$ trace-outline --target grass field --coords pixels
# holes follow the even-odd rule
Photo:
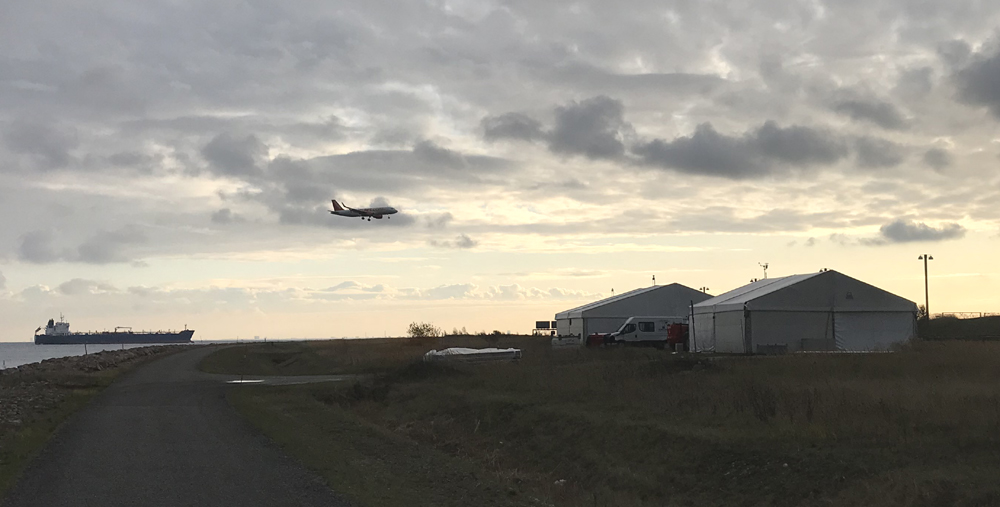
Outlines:
[[[476,339],[341,341],[251,346],[240,355],[231,348],[207,360],[205,367],[233,365],[262,372],[293,374],[375,372],[375,378],[353,383],[233,390],[231,399],[255,424],[363,505],[470,505],[473,492],[498,504],[643,506],[648,505],[870,505],[875,506],[1000,505],[1000,344],[989,342],[920,342],[892,354],[823,354],[764,357],[704,358],[643,349],[552,351],[545,339],[506,337],[498,345],[522,347],[523,359],[518,363],[452,367],[419,363],[418,358],[427,349],[464,344],[486,346]],[[352,456],[347,466],[337,456]]]

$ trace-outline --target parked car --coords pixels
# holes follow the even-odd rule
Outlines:
[[[630,318],[616,331],[608,336],[606,342],[611,343],[618,343],[628,345],[649,345],[661,348],[668,347],[675,350],[678,344],[683,345],[683,350],[687,350],[688,328],[688,317],[652,316],[636,316]]]

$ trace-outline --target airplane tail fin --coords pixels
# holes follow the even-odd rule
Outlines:
[[[336,200],[332,200],[334,211],[344,211],[344,209]]]

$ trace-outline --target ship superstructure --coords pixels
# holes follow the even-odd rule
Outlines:
[[[36,329],[34,336],[34,344],[149,344],[172,343],[186,343],[191,341],[194,330],[185,329],[181,331],[146,331],[134,332],[130,327],[116,327],[114,331],[88,332],[71,332],[68,324],[60,314],[60,320],[49,319],[43,333],[41,328]]]

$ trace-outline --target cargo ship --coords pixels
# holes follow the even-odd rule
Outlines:
[[[185,329],[181,331],[147,331],[135,332],[129,327],[116,327],[114,331],[90,332],[70,332],[68,324],[61,315],[59,323],[49,319],[43,334],[41,326],[35,330],[34,341],[35,345],[88,344],[152,344],[175,343],[190,343],[195,330]]]

